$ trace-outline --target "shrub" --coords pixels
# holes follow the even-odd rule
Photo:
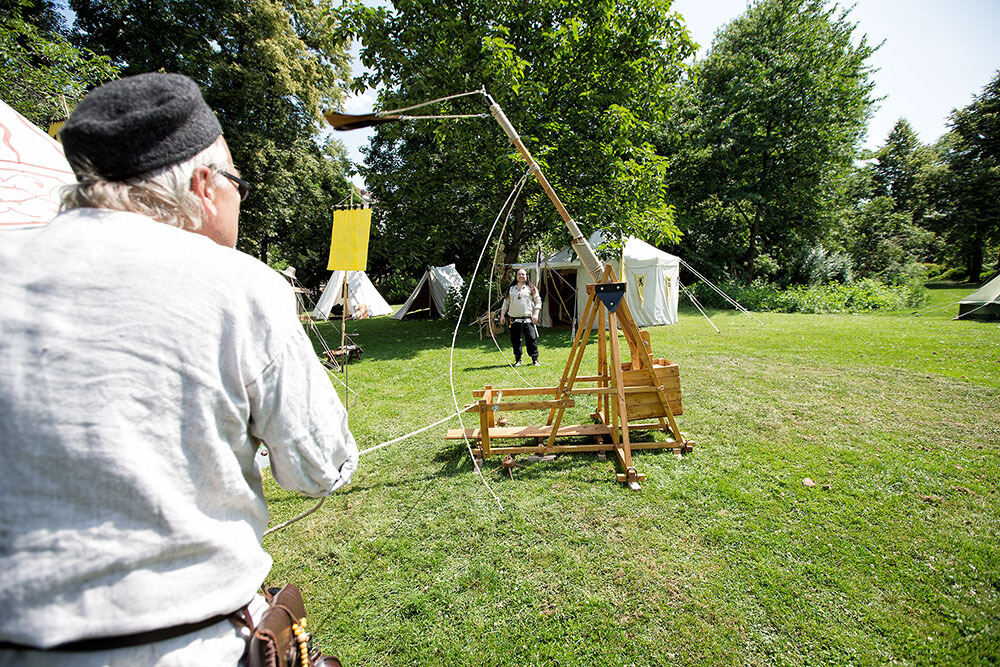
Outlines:
[[[834,281],[848,283],[853,282],[853,263],[850,257],[845,254],[835,251],[828,251],[820,245],[809,249],[799,257],[793,260],[791,274],[801,282],[811,285],[820,285],[829,283]]]
[[[794,285],[783,290],[770,283],[755,281],[748,285],[732,282],[723,283],[717,287],[748,310],[794,313],[842,313],[863,312],[881,309],[898,309],[921,306],[927,299],[922,283],[914,280],[902,285],[888,285],[873,279],[864,279],[850,284],[831,282],[824,285]],[[697,299],[706,307],[731,308],[730,304],[707,285],[699,283],[691,287]]]

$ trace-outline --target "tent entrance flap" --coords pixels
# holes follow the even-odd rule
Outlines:
[[[577,316],[576,309],[576,270],[553,269],[548,271],[543,271],[540,285],[543,301],[543,326],[562,327],[571,327]]]
[[[465,283],[458,273],[454,264],[444,266],[436,267],[430,267],[425,271],[417,285],[404,304],[393,316],[394,319],[401,319],[406,316],[425,317],[440,317],[444,315],[448,306],[449,295],[453,293],[460,293]]]
[[[419,318],[423,317],[428,318],[440,317],[443,313],[436,308],[431,295],[430,284],[425,274],[411,296],[406,314],[411,317]]]

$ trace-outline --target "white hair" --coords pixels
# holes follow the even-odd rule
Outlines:
[[[228,167],[228,156],[224,138],[220,135],[211,145],[185,161],[122,181],[109,181],[99,175],[88,163],[79,168],[76,184],[67,186],[62,195],[61,210],[76,208],[102,208],[137,213],[167,224],[190,230],[199,230],[202,225],[203,208],[199,199],[191,190],[191,179],[196,168],[204,166],[212,168],[216,178],[221,178],[217,171]]]

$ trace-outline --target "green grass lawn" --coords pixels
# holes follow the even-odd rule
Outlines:
[[[502,511],[473,469],[464,443],[442,438],[459,419],[363,457],[352,484],[330,498],[319,511],[264,540],[275,561],[269,582],[300,584],[321,646],[350,665],[999,664],[1000,652],[1000,324],[951,321],[958,307],[945,307],[972,289],[929,289],[930,302],[918,317],[912,311],[858,315],[757,314],[766,327],[738,313],[713,311],[720,335],[694,310],[682,310],[679,325],[650,329],[654,353],[680,363],[684,407],[679,426],[697,445],[681,459],[667,451],[637,452],[634,464],[649,477],[637,493],[615,483],[613,463],[590,455],[568,455],[499,475],[499,459],[487,459],[482,471],[503,505]],[[400,322],[385,318],[347,324],[365,354],[346,374],[361,400],[351,406],[351,426],[362,449],[420,428],[454,410],[448,372],[452,326],[444,322]],[[556,385],[572,343],[566,331],[541,330],[542,367],[511,370],[493,342],[464,327],[454,348],[453,381],[460,406],[470,402],[473,388]],[[311,507],[314,501],[283,491],[265,476],[274,525]],[[535,423],[529,413],[516,413],[516,423]]]

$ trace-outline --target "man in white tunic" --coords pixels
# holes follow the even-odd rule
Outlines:
[[[269,515],[254,457],[260,443],[267,445],[273,476],[282,487],[318,498],[348,483],[359,457],[344,409],[297,318],[294,295],[282,277],[257,260],[235,250],[240,204],[249,187],[234,164],[216,118],[188,77],[158,73],[126,78],[97,88],[75,109],[61,136],[78,181],[64,197],[64,211],[43,228],[0,232],[0,441],[5,470],[0,499],[0,665],[234,665],[242,658],[247,634],[226,618],[249,603],[253,615],[262,612],[262,599],[255,595],[272,564],[260,541]]]
[[[509,287],[501,308],[500,323],[504,324],[506,316],[510,316],[510,335],[515,361],[514,366],[521,366],[522,348],[521,340],[523,335],[533,365],[539,365],[537,342],[537,326],[541,305],[541,300],[537,287],[527,280],[527,272],[523,268],[517,270],[514,281]]]

